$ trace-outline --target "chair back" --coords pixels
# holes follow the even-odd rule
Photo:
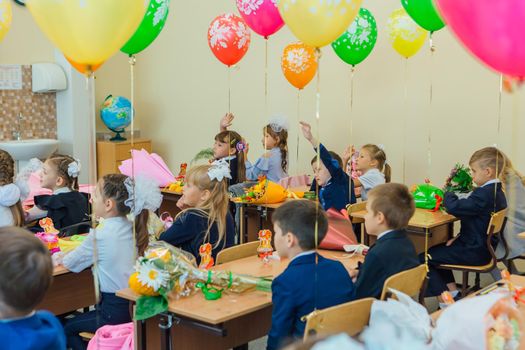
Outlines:
[[[394,289],[410,296],[418,296],[420,302],[422,301],[427,273],[426,266],[423,264],[414,268],[400,272],[389,277],[384,283],[380,300],[386,300],[391,294],[388,290]]]
[[[216,260],[216,265],[224,264],[224,263],[248,257],[257,255],[257,249],[259,245],[259,241],[253,241],[224,249],[220,251],[217,255]]]
[[[349,216],[352,223],[360,223],[364,222],[364,219],[360,218],[356,218],[352,216],[352,212],[353,213],[367,209],[366,208],[366,201],[360,201],[362,202],[347,205],[347,211]]]
[[[321,310],[316,310],[306,316],[306,323],[304,336],[304,340],[312,336],[320,336],[344,332],[351,336],[359,334],[369,322],[371,308],[374,298],[366,298],[342,304]]]

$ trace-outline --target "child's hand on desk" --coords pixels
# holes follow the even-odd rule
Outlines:
[[[233,122],[234,116],[232,113],[227,113],[221,118],[220,123],[220,129],[221,131],[225,131],[231,126]]]

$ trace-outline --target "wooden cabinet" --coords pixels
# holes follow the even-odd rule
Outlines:
[[[130,139],[125,141],[118,142],[106,141],[97,141],[97,174],[99,179],[106,174],[119,173],[118,166],[125,160],[131,158],[131,143]],[[151,140],[147,139],[136,139],[134,142],[133,149],[139,150],[144,149],[149,152],[151,152]]]

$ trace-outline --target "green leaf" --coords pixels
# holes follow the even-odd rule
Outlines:
[[[210,160],[214,158],[213,149],[211,148],[206,148],[197,153],[193,159],[191,160],[191,164],[192,164],[200,160]]]
[[[136,304],[135,316],[135,320],[144,320],[152,317],[168,310],[168,300],[165,293],[162,293],[165,295],[155,296],[142,296],[137,299]]]

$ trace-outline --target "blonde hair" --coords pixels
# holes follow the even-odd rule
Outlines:
[[[264,127],[263,131],[269,134],[273,139],[278,140],[278,146],[281,152],[281,166],[282,170],[286,173],[288,169],[288,149],[287,144],[288,132],[286,129],[282,129],[278,132],[273,130],[270,124],[269,124]]]
[[[366,144],[360,148],[365,150],[369,153],[372,160],[376,160],[378,163],[377,167],[379,171],[383,172],[385,177],[385,182],[388,183],[391,181],[391,169],[390,165],[386,161],[386,153],[381,148],[374,144]]]
[[[186,182],[196,186],[202,191],[206,190],[210,192],[210,197],[199,207],[186,209],[180,212],[176,218],[188,211],[193,211],[203,216],[208,218],[208,227],[205,235],[204,242],[209,241],[210,230],[215,222],[217,225],[219,237],[213,248],[216,248],[222,240],[225,245],[226,240],[224,239],[226,234],[227,218],[229,207],[229,202],[226,179],[219,181],[215,179],[211,180],[208,173],[212,165],[199,165],[191,168],[186,175]]]
[[[500,180],[504,183],[502,184],[506,185],[507,176],[508,177],[513,175],[519,178],[523,185],[525,186],[525,177],[519,172],[515,169],[511,161],[506,155],[506,154],[500,151],[500,152],[504,159],[504,163],[502,173],[501,179]]]
[[[476,163],[483,169],[489,168],[495,170],[496,176],[498,178],[503,182],[502,176],[506,168],[506,164],[507,158],[502,152],[495,147],[486,147],[476,151],[471,157],[469,161],[469,165]]]
[[[14,177],[14,161],[10,154],[4,150],[0,150],[0,186],[8,185],[13,183]],[[20,199],[15,204],[10,207],[11,212],[13,217],[13,222],[14,226],[22,227],[24,224],[24,215],[22,205]]]

